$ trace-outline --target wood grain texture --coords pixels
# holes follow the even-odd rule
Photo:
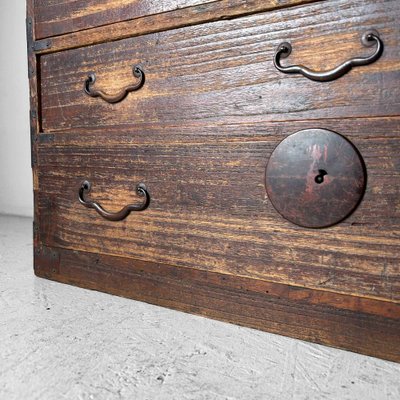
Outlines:
[[[40,116],[40,75],[38,72],[38,60],[33,48],[34,40],[34,13],[33,0],[27,0],[26,5],[26,18],[27,40],[28,73],[30,98],[30,116],[30,131],[31,153],[31,161],[33,181],[33,185],[34,187],[38,185],[37,164],[37,143],[39,135],[41,121]],[[34,222],[39,220],[38,211],[38,204],[34,197],[34,212],[33,235],[34,247],[39,246],[39,230],[37,224]]]
[[[60,0],[41,0],[35,2],[34,6],[37,17],[35,23],[36,38],[42,38],[64,34],[113,23],[170,11],[214,1],[212,0],[143,0],[79,0],[67,2]]]
[[[41,240],[46,245],[122,256],[308,287],[396,301],[400,301],[400,165],[398,155],[400,151],[400,118],[387,119],[352,119],[319,121],[318,126],[336,130],[352,141],[362,154],[368,171],[368,184],[364,200],[353,215],[341,224],[322,230],[303,229],[283,219],[275,210],[267,197],[264,182],[265,167],[272,150],[286,136],[302,128],[316,126],[312,121],[260,124],[180,128],[174,144],[164,139],[171,138],[176,127],[160,127],[153,130],[137,128],[138,136],[131,133],[114,135],[108,132],[92,137],[79,134],[55,134],[52,141],[41,135],[38,157],[40,171],[38,185],[35,189],[40,212]],[[89,197],[113,212],[125,205],[141,201],[133,192],[140,181],[146,184],[152,199],[149,209],[132,215],[120,223],[105,221],[93,210],[88,210],[78,203],[78,189],[85,178],[94,184]],[[205,134],[213,131],[211,136],[195,136],[194,131]]]
[[[297,225],[310,228],[325,228],[339,223],[351,214],[363,198],[366,180],[366,174],[363,160],[359,153],[352,143],[342,136],[333,131],[320,129],[309,129],[299,131],[285,138],[274,150],[269,158],[265,176],[265,184],[269,199],[276,209],[283,217]]]
[[[53,248],[41,247],[35,257],[35,273],[39,276],[83,287],[102,291],[217,319],[271,332],[363,353],[399,362],[400,358],[400,312],[399,305],[367,299],[299,288],[234,276],[140,261]]]
[[[335,1],[310,5],[246,17],[233,21],[225,21],[138,37],[100,45],[41,56],[42,124],[43,131],[107,129],[118,125],[124,128],[133,124],[147,123],[192,124],[202,120],[211,121],[217,124],[231,122],[277,121],[325,118],[398,115],[400,111],[400,55],[398,49],[400,29],[395,17],[400,13],[399,1],[378,2],[370,0],[349,2]],[[379,31],[385,44],[384,55],[374,64],[357,68],[338,80],[326,83],[313,82],[301,76],[291,76],[281,73],[274,68],[272,61],[275,49],[282,41],[291,40],[294,50],[287,63],[300,63],[319,70],[335,66],[351,57],[370,54],[372,49],[361,48],[360,39],[363,32],[371,26]],[[89,98],[83,91],[83,84],[89,72],[95,72],[97,76],[96,87],[110,93],[116,93],[132,82],[131,66],[140,63],[146,75],[146,83],[140,91],[130,94],[122,103],[111,106],[99,99]]]
[[[121,15],[117,7],[116,14],[105,11],[99,16],[114,23],[103,26],[96,26],[99,15],[89,9],[85,9],[86,14],[83,21],[93,28],[54,37],[52,37],[49,43],[48,39],[37,41],[38,48],[42,48],[38,53],[47,53],[121,39],[180,27],[194,25],[206,22],[235,18],[239,16],[310,3],[317,0],[238,0],[230,0],[202,1],[192,0],[192,4],[198,3],[199,5],[152,15],[145,14],[141,17],[125,21],[127,15]],[[153,12],[161,7],[165,7],[164,2],[148,0],[140,3],[150,5]],[[62,26],[71,24],[71,20],[49,22],[53,28],[56,23],[60,29],[74,29],[72,26],[65,28]],[[132,12],[140,14],[136,0],[129,7]],[[41,27],[38,23],[38,33],[37,40],[41,37]],[[177,3],[176,0],[168,0],[167,4]],[[189,5],[190,0],[180,0]],[[114,0],[115,5],[123,2]],[[78,7],[83,7],[80,2]],[[50,43],[51,47],[45,44]]]
[[[34,42],[35,31],[29,33],[32,141],[35,201],[35,273],[40,276],[274,332],[398,361],[400,330],[400,102],[399,1],[367,0],[316,2],[300,0],[264,1],[221,0],[198,5],[196,0],[184,2],[188,8],[136,18],[118,23],[125,1],[120,0],[115,9],[95,14],[78,1],[67,6],[79,8],[76,22],[55,21],[62,29],[83,31],[52,37],[46,50],[47,39]],[[340,224],[323,230],[304,229],[283,219],[272,206],[265,191],[265,168],[272,151],[281,140],[300,129],[323,128],[335,131],[350,139],[364,157],[368,178],[365,196],[356,211]],[[293,52],[284,64],[303,64],[319,70],[328,69],[352,57],[371,54],[358,43],[362,33],[371,28],[378,30],[386,48],[380,60],[371,65],[355,69],[339,80],[323,84],[277,72],[271,63],[275,49],[283,40],[292,42]],[[89,179],[93,185],[89,197],[113,212],[130,203],[140,202],[134,191],[139,181],[146,184],[152,199],[149,208],[117,223],[107,221],[78,203],[78,190],[83,179]],[[97,74],[96,88],[113,93],[132,82],[131,66],[139,63],[147,75],[144,87],[113,106],[83,94],[83,84],[89,72]],[[44,15],[34,15],[33,0],[28,0],[28,16],[39,21]],[[227,21],[219,21],[262,11],[270,11]],[[54,0],[54,7],[66,5]]]

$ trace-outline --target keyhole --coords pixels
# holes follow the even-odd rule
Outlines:
[[[315,182],[318,184],[322,184],[324,181],[324,176],[328,174],[325,170],[319,169],[318,172],[319,173],[315,178]]]

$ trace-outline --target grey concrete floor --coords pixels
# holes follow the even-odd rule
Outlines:
[[[360,399],[365,400],[400,399],[400,365],[360,355],[215,321],[105,294],[56,283],[34,277],[32,266],[32,219],[0,216],[0,400],[25,399],[175,399],[245,399],[275,400],[298,399]]]

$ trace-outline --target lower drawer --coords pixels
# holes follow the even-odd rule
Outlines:
[[[77,135],[62,139],[58,134],[52,143],[42,139],[38,152],[38,171],[36,192],[37,218],[40,242],[46,246],[126,258],[238,276],[278,283],[397,302],[400,298],[400,160],[399,119],[380,119],[375,121],[359,120],[325,121],[321,126],[342,133],[356,145],[365,160],[368,178],[365,196],[355,212],[341,223],[325,229],[309,229],[298,226],[281,217],[272,206],[265,189],[265,169],[272,151],[283,138],[299,129],[310,128],[311,122],[307,121],[288,124],[264,124],[254,128],[252,136],[246,136],[245,128],[241,137],[223,138],[204,137],[199,144],[193,138],[169,143],[157,142],[157,135],[149,135],[155,143],[132,144],[132,137],[121,134],[99,141],[98,134],[93,140]],[[116,222],[104,219],[94,210],[83,207],[77,197],[83,180],[91,181],[92,188],[87,198],[114,212],[129,204],[140,204],[143,200],[135,194],[136,185],[144,182],[150,195],[150,206],[144,211],[131,213],[125,220]]]
[[[71,133],[39,136],[35,186],[35,273],[39,276],[273,332],[368,354],[400,362],[400,118],[372,118],[318,121],[318,127],[338,132],[347,137],[358,149],[364,160],[368,176],[365,195],[355,212],[342,222],[325,229],[307,229],[291,223],[276,212],[266,193],[265,180],[266,165],[279,142],[294,132],[315,127],[315,120],[278,123],[261,122],[202,127],[188,125],[177,130],[175,126],[136,128],[138,132],[102,131],[86,135]],[[139,204],[144,200],[135,194],[137,183],[145,183],[151,199],[149,207],[139,212],[133,212],[122,221],[109,221],[79,202],[79,190],[84,179],[91,181],[92,189],[86,197],[111,211],[117,211],[128,203]],[[175,141],[165,142],[167,136]]]

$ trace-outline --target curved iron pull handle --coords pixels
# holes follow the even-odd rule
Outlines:
[[[105,101],[112,104],[122,101],[128,94],[128,93],[139,90],[144,84],[145,80],[145,76],[143,70],[137,65],[133,67],[133,76],[139,79],[137,83],[128,86],[115,95],[110,95],[102,91],[93,89],[92,87],[96,81],[96,77],[95,73],[89,74],[85,82],[84,86],[84,90],[86,94],[92,97],[101,97]]]
[[[290,74],[299,73],[311,80],[321,82],[332,81],[342,76],[348,72],[354,67],[370,64],[379,59],[383,51],[383,43],[375,29],[364,33],[361,39],[361,43],[366,47],[370,47],[376,44],[376,49],[374,53],[367,57],[353,58],[343,63],[334,69],[324,72],[317,72],[301,65],[296,65],[284,67],[280,65],[280,59],[288,57],[291,53],[292,49],[290,43],[286,42],[280,44],[277,49],[274,56],[274,65],[281,72]]]
[[[104,218],[111,221],[120,221],[124,219],[133,211],[140,211],[144,210],[149,206],[150,202],[150,196],[147,190],[145,185],[141,183],[137,186],[136,190],[138,195],[143,197],[144,195],[145,198],[142,204],[138,205],[128,205],[116,213],[112,213],[105,210],[97,203],[88,201],[84,199],[84,192],[88,193],[91,189],[91,184],[88,180],[83,181],[79,190],[79,200],[81,204],[88,208],[94,209]]]

